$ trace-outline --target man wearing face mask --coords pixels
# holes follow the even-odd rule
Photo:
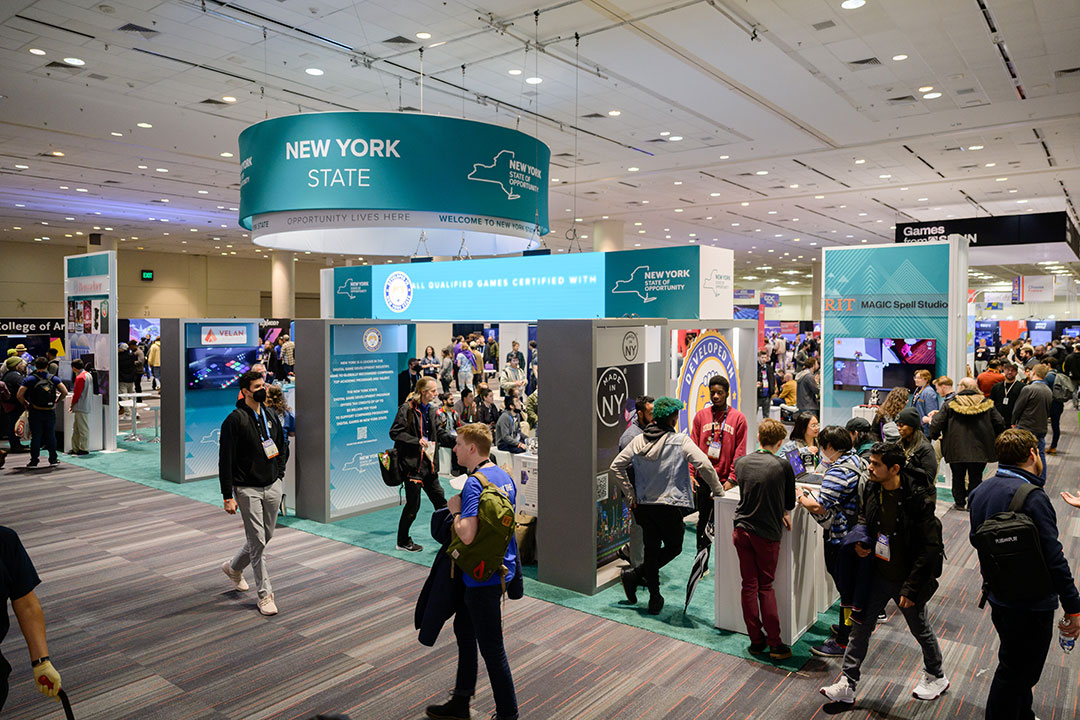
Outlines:
[[[226,561],[220,566],[238,592],[249,588],[242,571],[250,564],[253,570],[258,594],[258,609],[264,615],[275,615],[278,611],[264,557],[265,548],[273,534],[282,493],[282,479],[285,473],[288,451],[282,427],[276,413],[263,407],[266,396],[265,381],[261,373],[248,370],[237,380],[243,397],[221,425],[219,445],[219,476],[225,511],[230,514],[241,513],[247,542],[231,561]]]
[[[712,403],[696,413],[693,419],[690,436],[696,446],[707,455],[721,482],[733,484],[737,481],[734,472],[734,460],[746,455],[747,420],[739,410],[727,406],[730,384],[727,378],[719,374],[709,379],[708,389]],[[710,545],[704,531],[713,515],[713,503],[711,489],[698,481],[695,491],[695,505],[699,514],[697,525],[697,550]]]

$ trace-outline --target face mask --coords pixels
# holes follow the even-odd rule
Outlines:
[[[252,392],[252,397],[254,401],[261,404],[261,403],[265,402],[267,395],[265,388]]]

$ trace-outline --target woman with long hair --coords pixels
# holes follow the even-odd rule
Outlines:
[[[287,449],[290,443],[290,438],[295,437],[295,417],[293,411],[288,405],[282,389],[279,385],[267,385],[267,398],[265,402],[265,407],[276,413],[282,426]]]
[[[804,467],[808,471],[812,471],[818,464],[820,457],[817,442],[820,426],[819,420],[815,414],[810,412],[802,412],[796,418],[789,439],[781,448],[781,452],[792,450],[798,450]]]
[[[439,366],[439,379],[444,393],[449,392],[454,376],[454,366],[449,347],[442,350],[442,355]]]
[[[398,455],[399,472],[402,477],[406,500],[399,522],[397,537],[397,549],[410,552],[420,552],[423,548],[411,540],[410,529],[419,509],[421,488],[425,492],[436,510],[443,508],[447,503],[438,477],[439,467],[438,447],[452,445],[453,439],[439,420],[439,406],[437,402],[438,384],[434,377],[422,376],[417,382],[415,388],[400,406],[389,433]]]
[[[872,423],[872,430],[878,438],[884,439],[884,426],[895,421],[900,412],[907,406],[910,395],[909,391],[903,387],[894,387],[889,393],[884,401],[878,408]]]
[[[440,365],[439,359],[435,356],[435,349],[430,345],[426,347],[424,356],[421,360],[421,370],[424,376],[433,377],[437,377]]]

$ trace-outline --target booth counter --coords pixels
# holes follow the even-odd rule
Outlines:
[[[817,621],[818,614],[827,611],[840,596],[825,568],[823,547],[824,541],[823,530],[806,512],[797,508],[791,513],[792,529],[784,532],[773,585],[780,619],[781,641],[790,646]],[[739,488],[734,488],[722,497],[714,499],[716,534],[713,549],[713,569],[715,581],[715,627],[746,634],[741,605],[741,579],[737,554],[732,541],[734,514],[740,498]]]

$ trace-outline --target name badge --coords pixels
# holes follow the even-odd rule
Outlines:
[[[709,445],[708,449],[707,454],[710,459],[719,459],[720,457],[722,444],[713,440]]]
[[[876,557],[882,561],[889,562],[891,557],[891,553],[889,543],[889,538],[887,535],[879,533],[877,539],[875,550]]]
[[[1009,397],[1007,396],[1006,395],[1003,399],[1002,404],[1004,405],[1008,405],[1009,403]]]
[[[272,459],[278,456],[279,452],[272,438],[268,438],[262,441],[262,446],[268,459]]]

